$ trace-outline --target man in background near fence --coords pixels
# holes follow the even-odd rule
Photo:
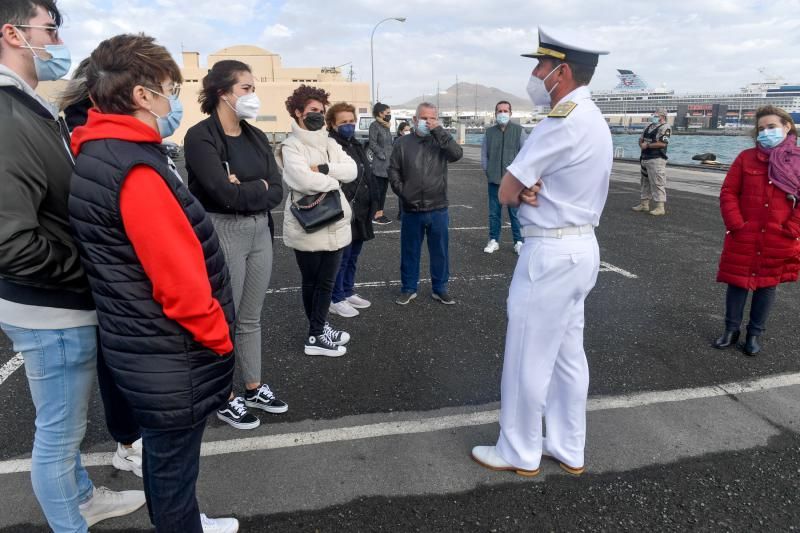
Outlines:
[[[519,124],[511,122],[512,108],[509,101],[499,101],[495,107],[496,124],[486,130],[481,149],[481,164],[488,181],[489,241],[484,249],[484,253],[493,253],[499,249],[500,238],[502,223],[502,207],[498,198],[500,183],[508,165],[512,162],[519,152],[527,137],[524,129]],[[521,235],[517,212],[517,208],[507,206],[514,244],[514,251],[519,255],[523,240]]]
[[[666,191],[666,177],[667,149],[671,132],[671,128],[667,121],[667,112],[665,108],[659,108],[651,118],[651,123],[645,129],[639,141],[641,152],[641,198],[640,203],[632,208],[635,212],[649,212],[650,215],[659,216],[665,215]]]

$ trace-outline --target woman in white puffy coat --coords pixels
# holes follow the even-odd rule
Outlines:
[[[283,227],[284,243],[294,250],[302,278],[302,296],[304,308],[309,322],[309,329],[304,348],[305,355],[341,356],[346,353],[345,345],[350,339],[349,333],[332,328],[327,320],[332,291],[341,260],[342,251],[351,241],[351,209],[341,189],[341,184],[353,181],[357,175],[357,165],[328,134],[324,127],[324,115],[329,95],[322,89],[302,85],[286,100],[286,107],[293,119],[291,134],[278,149],[277,159],[283,170],[284,187],[289,191],[285,207]],[[290,210],[291,204],[307,195],[314,195],[323,192],[333,192],[340,195],[344,218],[314,232],[306,232]]]

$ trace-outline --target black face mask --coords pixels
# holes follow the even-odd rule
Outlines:
[[[384,116],[384,120],[387,122],[389,122],[390,121],[392,117],[391,114],[388,114]]]
[[[308,112],[303,119],[304,124],[309,131],[317,131],[321,129],[324,125],[324,116],[322,113],[314,112]]]

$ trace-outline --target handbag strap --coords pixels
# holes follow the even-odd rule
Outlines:
[[[321,203],[325,198],[328,192],[323,192],[317,197],[315,201],[310,204],[303,206],[299,204],[294,200],[291,202],[294,207],[301,210],[306,210],[311,209],[315,207]],[[289,190],[292,192],[295,192],[293,191]]]

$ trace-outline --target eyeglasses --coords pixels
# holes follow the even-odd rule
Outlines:
[[[174,83],[163,93],[147,88],[152,92],[166,98],[173,97],[179,97],[181,90],[181,84]],[[159,87],[163,90],[164,86]]]
[[[46,31],[50,37],[54,40],[59,40],[59,28],[54,25],[21,25],[14,25],[15,27],[20,28],[42,29]]]

